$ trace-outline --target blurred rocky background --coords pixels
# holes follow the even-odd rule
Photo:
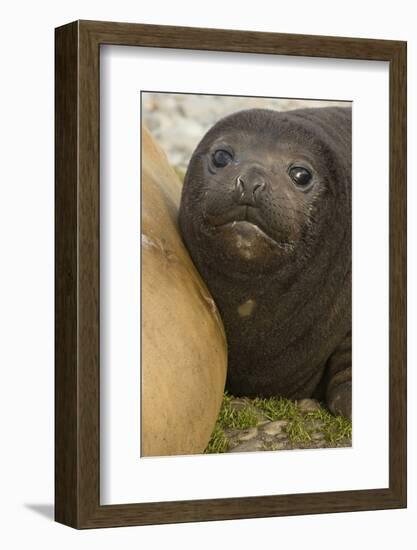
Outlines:
[[[261,98],[186,94],[155,93],[142,93],[142,113],[143,121],[161,147],[164,149],[170,163],[180,174],[185,172],[193,151],[207,130],[221,118],[236,111],[251,108],[267,108],[282,111],[308,107],[347,106],[347,102],[289,99]]]

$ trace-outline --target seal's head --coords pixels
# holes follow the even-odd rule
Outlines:
[[[219,271],[239,273],[267,272],[290,264],[298,268],[313,253],[315,248],[328,233],[342,227],[341,218],[350,219],[350,214],[344,207],[351,202],[347,195],[350,189],[337,161],[338,155],[327,128],[321,128],[323,116],[316,122],[313,109],[282,113],[270,110],[254,109],[235,113],[221,120],[209,130],[197,147],[191,159],[185,179],[180,210],[180,225],[184,239],[197,266],[213,262]]]

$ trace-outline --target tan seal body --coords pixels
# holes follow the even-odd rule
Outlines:
[[[142,376],[142,423],[141,456],[155,456],[202,453],[208,443],[220,408],[226,378],[227,350],[223,326],[213,300],[195,268],[182,242],[177,225],[177,216],[181,191],[181,186],[176,175],[169,165],[164,154],[154,142],[147,130],[143,128],[142,137]]]

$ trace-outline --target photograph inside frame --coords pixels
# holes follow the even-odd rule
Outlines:
[[[352,157],[352,102],[157,92],[141,92],[141,418],[140,451],[141,457],[347,447],[352,446],[352,282]]]

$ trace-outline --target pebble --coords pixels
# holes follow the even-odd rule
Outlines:
[[[325,424],[324,422],[318,419],[313,419],[315,420],[310,420],[308,424],[310,428],[315,430],[319,430],[323,428]]]
[[[314,412],[320,409],[320,406],[319,402],[315,399],[301,399],[296,402],[297,404],[298,409],[303,412]]]
[[[234,409],[235,410],[240,410],[244,409],[248,407],[248,401],[244,399],[234,399],[230,401],[230,407]]]
[[[276,450],[281,450],[287,448],[286,444],[283,442],[276,442],[271,446],[271,450],[275,451]]]
[[[228,452],[242,452],[259,451],[263,449],[263,442],[259,440],[255,439],[254,440],[246,441],[229,450]]]
[[[284,430],[288,423],[288,421],[282,420],[278,420],[280,421],[276,421],[270,422],[262,426],[262,431],[267,434],[273,436],[279,434]]]
[[[239,441],[248,441],[252,439],[258,435],[258,428],[254,427],[242,431],[239,435],[238,437]]]

